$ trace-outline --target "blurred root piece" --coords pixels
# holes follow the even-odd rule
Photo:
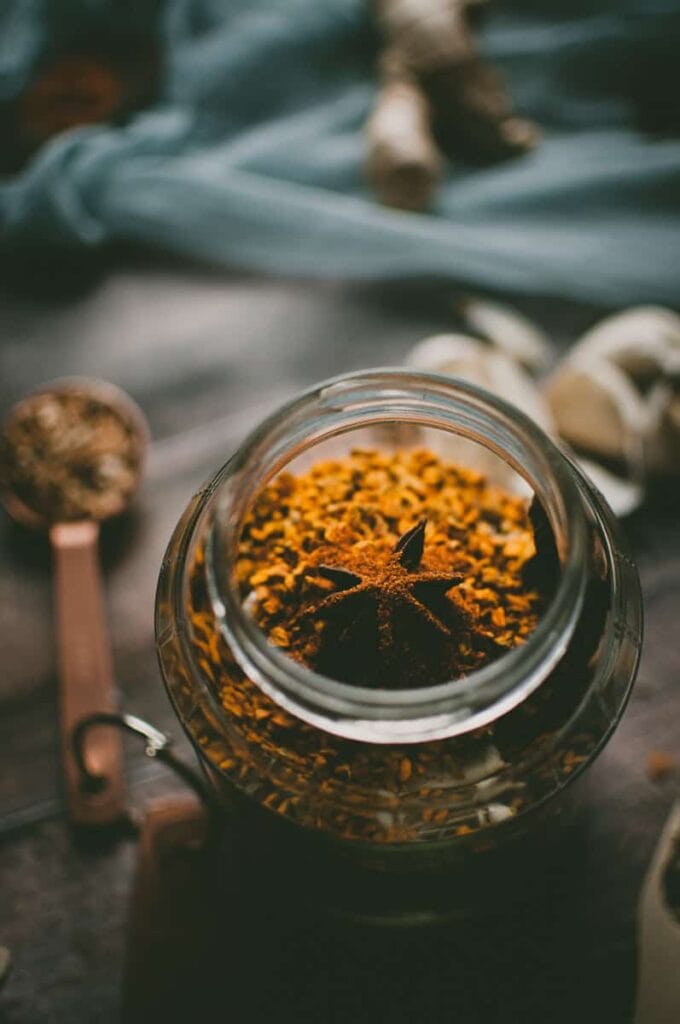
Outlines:
[[[624,460],[647,475],[679,474],[680,470],[680,318],[671,310],[650,306],[631,309],[607,318],[586,333],[548,381],[546,395],[561,434],[577,448],[597,455]]]
[[[420,89],[410,80],[388,80],[378,93],[376,104],[367,125],[367,176],[380,201],[386,205],[406,210],[421,210],[428,206],[440,178],[441,160],[431,137],[429,104]]]
[[[548,339],[520,314],[501,304],[481,299],[464,298],[457,303],[457,311],[468,325],[486,336],[482,339],[459,333],[434,335],[415,345],[408,357],[408,364],[420,370],[442,374],[478,385],[513,404],[551,436],[563,438],[581,450],[625,464],[624,473],[616,473],[591,460],[572,453],[571,458],[605,498],[615,515],[622,518],[634,512],[644,501],[644,442],[650,413],[621,369],[593,359],[583,367],[567,359],[549,379],[545,389],[534,381],[526,367],[536,370],[549,358]],[[453,434],[440,443],[441,454],[476,467],[496,483],[521,494],[526,492],[514,472],[481,447]]]
[[[531,418],[548,433],[554,433],[554,424],[549,410],[533,380],[519,364],[506,353],[486,342],[460,334],[441,334],[425,339],[415,346],[408,358],[409,365],[419,369],[461,378],[488,390],[514,405]]]
[[[610,316],[585,334],[575,350],[586,357],[596,356],[623,371],[639,394],[645,408],[646,418],[644,442],[646,473],[655,475],[680,474],[680,316],[672,310],[657,306],[641,306]]]
[[[646,428],[644,403],[624,373],[617,367],[596,359],[580,361],[569,359],[560,365],[546,384],[545,395],[560,435],[577,449],[611,459],[619,460],[639,470],[643,462],[643,440]]]
[[[550,360],[550,347],[546,334],[520,312],[506,305],[490,300],[473,296],[464,296],[456,302],[456,311],[467,327],[498,347],[532,373],[537,373],[546,368]]]
[[[673,311],[659,306],[642,306],[629,309],[606,318],[592,328],[578,341],[575,351],[603,358],[617,365],[628,374],[640,389],[645,390],[662,377],[680,377],[680,316]]]
[[[476,161],[489,161],[500,160],[532,150],[539,140],[540,134],[535,124],[515,115],[510,97],[500,75],[479,57],[474,54],[466,60],[448,68],[438,68],[423,75],[423,86],[432,102],[434,133],[441,148],[450,156]]]
[[[470,23],[470,11],[480,6],[480,0],[374,0],[375,16],[385,45],[378,64],[381,84],[376,104],[367,126],[368,143],[367,174],[382,203],[410,210],[422,209],[429,203],[440,174],[440,150],[452,157],[482,161],[501,159],[532,149],[539,136],[534,125],[516,116],[509,96],[499,75],[477,55]]]
[[[444,334],[426,338],[414,347],[408,358],[408,364],[417,369],[460,379],[484,388],[515,406],[550,434],[554,428],[549,411],[532,379],[521,366],[505,353],[487,342],[460,334]],[[442,447],[441,454],[471,466],[486,474],[492,482],[519,494],[529,493],[529,488],[524,486],[513,469],[501,463],[497,456],[475,443],[451,433]]]
[[[466,9],[476,4],[463,0],[375,0],[376,21],[381,32],[391,48],[398,52],[406,69],[416,73],[430,72],[438,68],[445,68],[464,61],[473,54],[473,42],[466,15]]]

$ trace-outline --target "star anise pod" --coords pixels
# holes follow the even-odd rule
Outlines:
[[[448,591],[462,582],[465,574],[452,572],[438,573],[420,568],[424,547],[426,520],[424,519],[399,538],[389,558],[357,573],[343,567],[320,565],[313,572],[335,584],[336,590],[310,609],[308,615],[327,621],[317,669],[335,677],[354,682],[363,682],[377,670],[396,666],[416,643],[423,648],[452,639],[456,623],[463,625],[463,616],[445,596]]]

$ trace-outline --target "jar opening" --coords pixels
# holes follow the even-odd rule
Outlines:
[[[206,553],[209,586],[215,614],[225,637],[243,671],[270,697],[292,714],[320,728],[342,736],[374,742],[414,742],[457,735],[488,724],[522,702],[549,675],[565,651],[581,609],[587,569],[587,529],[579,491],[565,458],[540,429],[519,411],[475,387],[440,376],[386,369],[341,377],[313,389],[273,415],[245,442],[219,487]],[[285,468],[299,467],[340,445],[346,447],[368,433],[385,446],[410,446],[415,436],[426,443],[475,445],[497,470],[510,466],[515,479],[540,501],[554,534],[562,569],[556,591],[527,641],[491,663],[463,677],[428,686],[406,689],[360,687],[327,677],[291,659],[285,652],[271,644],[245,608],[234,573],[234,556],[246,516],[260,490]]]

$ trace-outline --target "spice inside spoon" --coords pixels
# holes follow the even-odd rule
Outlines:
[[[90,713],[116,710],[111,648],[105,618],[98,554],[99,522],[123,512],[139,485],[149,431],[141,411],[122,391],[110,384],[85,378],[71,378],[56,381],[24,398],[11,410],[0,436],[0,493],[7,510],[16,520],[32,528],[47,529],[54,554],[56,621],[60,691],[61,750],[70,819],[76,825],[109,825],[125,815],[121,737],[113,730],[96,729],[88,738],[85,757],[90,772],[104,780],[96,791],[83,791],[71,747],[71,736],[76,723]]]

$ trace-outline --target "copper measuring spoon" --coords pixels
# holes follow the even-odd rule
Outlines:
[[[73,824],[86,826],[115,824],[126,816],[121,736],[112,729],[93,729],[82,754],[89,771],[102,781],[97,787],[83,787],[71,740],[75,725],[87,715],[117,710],[111,648],[106,622],[98,554],[99,522],[122,512],[139,486],[149,435],[145,418],[135,403],[116,386],[85,377],[56,380],[19,401],[10,412],[0,438],[0,496],[13,519],[34,529],[47,529],[53,553],[55,576],[55,620],[58,658],[61,752],[69,816]]]

